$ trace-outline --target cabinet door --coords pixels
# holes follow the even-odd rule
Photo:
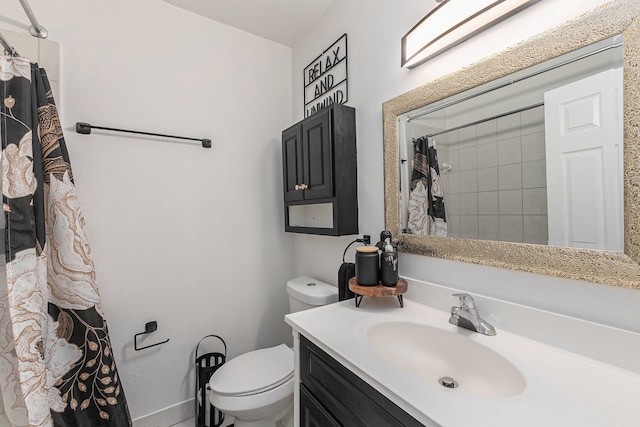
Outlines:
[[[303,162],[302,158],[303,154],[302,143],[302,131],[300,126],[295,126],[283,131],[282,136],[283,168],[284,186],[284,200],[287,201],[303,200],[303,190],[296,190],[296,186],[302,184],[303,180]]]
[[[300,336],[300,373],[301,389],[306,389],[309,393],[322,408],[342,425],[352,427],[425,427],[423,425],[363,380],[303,336]]]
[[[304,199],[308,200],[313,199],[333,197],[333,161],[331,125],[330,115],[331,110],[327,109],[323,113],[315,115],[302,123],[303,153],[303,183],[307,186],[304,192]]]
[[[321,404],[317,402],[315,398],[306,390],[304,386],[300,386],[300,427],[340,427],[340,424],[323,408]]]

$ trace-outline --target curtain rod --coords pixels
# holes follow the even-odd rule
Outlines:
[[[623,42],[616,42],[614,43],[561,62],[530,73],[512,80],[508,80],[483,89],[478,90],[460,98],[451,100],[439,106],[435,106],[406,117],[407,122],[423,116],[449,107],[457,104],[491,92],[521,81],[537,76],[545,72],[550,71],[577,61],[611,49],[623,46]]]
[[[96,129],[112,131],[145,135],[187,140],[200,141],[203,148],[211,148],[213,142],[209,139],[196,138],[179,136],[141,131],[114,128],[91,125],[92,124],[81,122],[76,122],[76,132],[82,134],[91,134],[92,128]]]
[[[434,137],[442,134],[461,129],[467,127],[472,126],[503,117],[513,114],[518,113],[525,111],[542,106],[544,106],[544,102],[534,104],[513,110],[493,116],[472,122],[461,125],[451,128],[443,130],[433,134],[426,135],[426,137]]]
[[[45,39],[48,35],[47,29],[41,25],[40,25],[33,12],[27,0],[19,0],[31,24],[29,31],[32,36]],[[9,43],[0,31],[0,43],[3,47],[5,52],[13,57],[19,57],[18,53],[13,46]]]
[[[18,57],[19,55],[18,53],[12,45],[5,39],[3,34],[0,31],[0,43],[4,48],[5,52],[13,57]]]
[[[32,36],[45,39],[48,35],[48,32],[45,27],[41,26],[37,20],[27,0],[19,0],[28,18],[32,25],[29,29],[29,31]]]

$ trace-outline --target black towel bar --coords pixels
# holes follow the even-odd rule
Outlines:
[[[76,122],[76,132],[82,134],[91,134],[91,129],[96,129],[120,132],[162,137],[169,138],[179,139],[196,141],[200,141],[203,148],[212,148],[212,141],[209,139],[196,138],[179,136],[141,131],[114,128],[92,125],[88,123],[82,122]]]

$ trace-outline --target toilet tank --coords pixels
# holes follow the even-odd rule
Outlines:
[[[338,288],[308,276],[300,276],[287,281],[287,292],[289,296],[290,310],[291,313],[333,303],[338,301]]]

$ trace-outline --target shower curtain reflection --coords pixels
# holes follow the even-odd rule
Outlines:
[[[413,166],[409,198],[408,227],[406,231],[415,234],[447,237],[447,227],[443,192],[434,137],[424,136],[413,140],[414,149]]]
[[[5,241],[6,281],[0,289],[0,383],[6,414],[13,426],[130,426],[131,422],[100,301],[90,249],[84,229],[84,220],[78,205],[69,159],[52,93],[45,71],[25,58],[0,57],[0,123],[2,143],[2,178],[3,206],[6,217]]]

